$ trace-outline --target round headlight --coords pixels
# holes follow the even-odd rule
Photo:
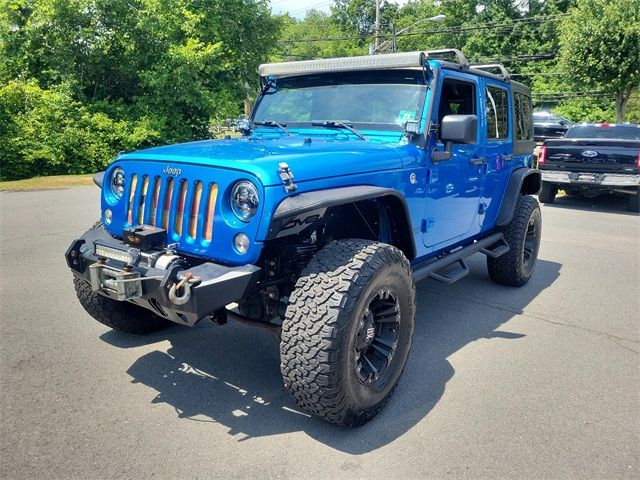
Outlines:
[[[250,221],[256,213],[259,205],[259,200],[258,191],[254,184],[248,181],[242,181],[235,184],[231,192],[231,197],[230,199],[231,207],[235,215],[241,220],[245,222]]]
[[[125,173],[123,169],[118,167],[112,171],[110,181],[110,186],[112,194],[118,199],[122,198],[124,192],[125,184]]]

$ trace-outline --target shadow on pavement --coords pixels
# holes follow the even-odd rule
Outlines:
[[[579,195],[565,195],[557,197],[553,204],[544,204],[545,207],[567,209],[612,214],[616,214],[634,216],[638,216],[639,214],[627,210],[627,198],[620,196],[610,194],[606,194],[593,198],[589,198]]]
[[[482,256],[477,255],[469,262],[472,270],[469,276],[456,284],[447,286],[428,280],[418,284],[418,311],[414,341],[407,368],[393,397],[381,414],[368,424],[355,430],[343,429],[327,424],[300,411],[283,387],[279,369],[278,339],[271,332],[234,323],[222,326],[204,322],[193,328],[175,327],[142,339],[110,331],[101,336],[104,341],[122,348],[130,348],[167,339],[171,345],[167,352],[155,351],[143,355],[127,370],[133,382],[143,384],[158,392],[153,402],[171,404],[180,418],[204,422],[214,422],[227,426],[229,435],[237,435],[240,442],[250,438],[301,431],[327,446],[352,454],[363,454],[379,448],[393,441],[415,425],[431,411],[443,395],[446,384],[456,373],[447,358],[472,342],[483,339],[494,341],[515,341],[524,335],[497,329],[523,310],[540,292],[551,285],[560,275],[560,264],[539,260],[533,277],[525,287],[517,289],[495,285],[489,281]],[[486,358],[488,369],[492,358]]]

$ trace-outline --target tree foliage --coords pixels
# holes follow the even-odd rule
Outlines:
[[[374,40],[375,0],[334,0],[329,13],[310,9],[302,19],[272,13],[266,0],[0,0],[0,178],[17,178],[38,174],[92,172],[108,163],[117,151],[208,137],[211,125],[242,112],[243,101],[257,92],[256,68],[261,62],[366,55]],[[503,62],[518,80],[532,87],[535,107],[557,111],[576,121],[614,121],[617,102],[618,120],[640,120],[640,32],[640,0],[412,0],[399,6],[394,2],[382,0],[380,41],[389,40],[395,27],[398,51],[460,48],[472,62]],[[433,23],[427,19],[444,13],[444,23]]]
[[[534,94],[534,104],[540,109],[552,109],[576,121],[613,121],[615,117],[615,92],[600,82],[578,83],[573,76],[576,65],[566,63],[560,58],[564,35],[563,21],[568,22],[582,6],[581,0],[412,0],[400,7],[390,2],[382,2],[381,40],[391,39],[392,26],[403,33],[396,38],[399,51],[459,48],[473,63],[502,62],[515,75],[515,79],[531,87]],[[374,40],[375,4],[373,0],[340,0],[335,2],[330,15],[311,11],[303,20],[295,20],[284,29],[284,37],[288,40],[282,43],[277,60],[295,60],[346,55],[364,55]],[[616,65],[609,60],[622,54],[623,45],[629,44],[629,38],[621,39],[622,32],[611,35],[604,31],[600,34],[610,44],[618,43],[616,54],[603,51],[599,62],[615,71]],[[609,2],[623,24],[628,25],[638,7],[640,0],[618,0]],[[640,94],[638,87],[632,87],[625,121],[639,118],[638,102],[633,99]],[[446,17],[444,23],[431,23],[428,19],[442,13]],[[580,45],[589,45],[592,39],[580,39]],[[317,15],[322,15],[321,29],[317,24]],[[301,39],[306,41],[295,43],[290,39]],[[625,73],[620,70],[616,73],[625,78]],[[615,28],[610,23],[608,29]],[[323,38],[327,41],[314,41]]]
[[[577,6],[570,10],[570,15],[563,21],[560,31],[561,56],[559,65],[572,72],[571,83],[577,87],[608,92],[615,95],[616,120],[622,123],[626,106],[632,92],[640,87],[640,0],[579,0]]]
[[[265,0],[4,0],[0,7],[0,76],[2,91],[0,111],[20,113],[9,117],[0,132],[0,144],[13,145],[1,153],[0,177],[11,178],[32,174],[33,170],[22,165],[42,165],[42,172],[51,173],[89,171],[110,161],[118,150],[207,137],[211,121],[240,114],[247,81],[254,84],[257,65],[266,60],[278,37],[280,19],[273,16]],[[50,148],[34,148],[29,124],[38,130]],[[76,144],[82,144],[87,160],[78,164],[73,152]],[[61,128],[68,136],[63,150],[54,134]]]

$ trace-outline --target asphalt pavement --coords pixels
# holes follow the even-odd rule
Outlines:
[[[224,327],[205,322],[191,328],[177,326],[143,338],[114,333],[88,316],[77,302],[63,255],[70,241],[98,218],[98,191],[94,187],[0,194],[0,479],[294,478],[299,479],[528,478],[639,478],[640,472],[640,217],[624,211],[624,200],[561,198],[543,209],[543,238],[538,265],[531,282],[519,290],[490,283],[482,255],[472,258],[470,276],[449,287],[428,279],[418,284],[418,314],[413,347],[405,374],[390,404],[373,422],[354,430],[339,429],[300,412],[283,388],[280,376],[277,338],[270,332],[231,322]]]

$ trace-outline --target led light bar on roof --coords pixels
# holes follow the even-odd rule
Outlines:
[[[397,53],[337,58],[265,64],[260,65],[258,71],[261,76],[270,76],[274,77],[331,72],[401,68],[408,68],[423,67],[427,60],[427,56],[423,51],[415,52]]]

